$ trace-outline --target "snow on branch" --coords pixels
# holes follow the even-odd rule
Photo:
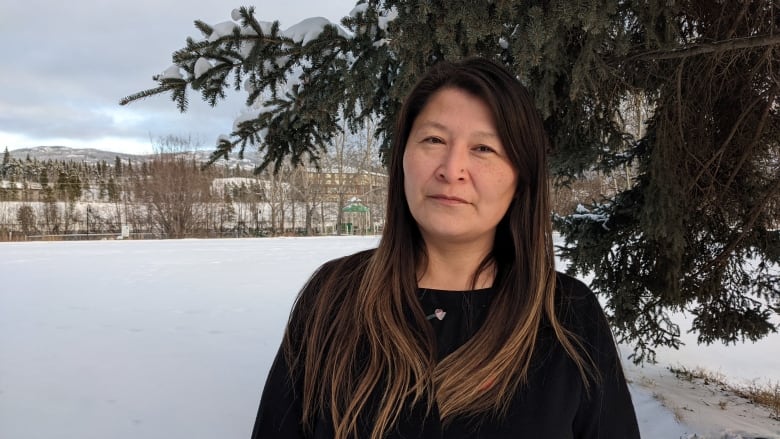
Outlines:
[[[280,34],[296,42],[305,45],[311,41],[317,39],[322,33],[326,26],[334,26],[337,30],[339,35],[345,38],[349,38],[351,36],[339,26],[335,24],[323,17],[313,17],[305,19],[283,31]]]
[[[173,64],[154,77],[159,86],[124,98],[122,104],[169,91],[181,112],[186,111],[189,91],[197,91],[203,100],[213,106],[226,97],[227,88],[246,94],[246,108],[234,121],[231,134],[219,136],[212,161],[225,156],[236,147],[241,155],[246,144],[266,151],[263,167],[270,162],[276,165],[285,158],[299,161],[302,156],[312,156],[341,129],[339,119],[362,112],[356,119],[373,110],[377,91],[386,88],[385,77],[376,77],[368,87],[352,87],[351,83],[365,81],[364,69],[377,61],[387,63],[386,46],[390,41],[388,27],[398,15],[397,10],[366,2],[358,5],[338,24],[322,17],[307,18],[282,30],[278,21],[269,22],[257,20],[254,7],[243,7],[233,10],[229,20],[215,23],[194,22],[201,34],[200,38],[188,38],[186,46],[173,54]]]
[[[575,213],[568,216],[571,220],[582,220],[596,223],[600,223],[603,228],[608,231],[609,229],[607,225],[609,218],[608,214],[602,213],[594,213],[581,204],[578,204],[576,208]]]

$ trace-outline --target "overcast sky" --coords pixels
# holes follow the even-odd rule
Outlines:
[[[198,94],[190,94],[190,109],[181,114],[167,95],[156,96],[121,107],[117,103],[124,96],[156,86],[151,77],[171,65],[171,53],[185,46],[186,36],[202,37],[192,22],[197,19],[212,24],[230,20],[231,11],[238,6],[255,6],[256,16],[261,21],[279,20],[282,30],[308,17],[322,16],[336,22],[349,13],[357,0],[259,0],[254,3],[213,0],[81,0],[70,2],[47,0],[3,0],[0,4],[0,119],[0,150],[47,145],[96,148],[127,153],[152,153],[152,140],[169,135],[189,136],[206,146],[212,146],[220,134],[229,134],[233,121],[243,107],[243,95],[234,95],[214,109],[200,101]]]

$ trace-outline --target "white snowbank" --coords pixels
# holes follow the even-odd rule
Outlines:
[[[262,385],[280,341],[290,307],[297,292],[311,272],[325,260],[377,245],[378,237],[274,238],[270,239],[0,243],[0,379],[0,439],[39,439],[57,437],[88,439],[249,438]],[[742,433],[780,438],[780,427],[767,422],[759,410],[706,388],[698,389],[669,380],[662,367],[640,369],[626,365],[643,438],[673,439],[737,437]],[[763,364],[770,354],[765,350],[725,361]],[[675,421],[675,413],[682,413],[683,424]],[[693,357],[699,348],[687,346]],[[717,405],[725,397],[726,411]],[[779,372],[766,369],[765,377]]]

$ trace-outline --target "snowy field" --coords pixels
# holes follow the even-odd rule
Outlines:
[[[262,385],[277,349],[292,301],[309,274],[323,261],[377,245],[377,237],[330,237],[218,240],[0,243],[0,439],[72,438],[77,439],[249,438]],[[690,341],[680,352],[659,351],[659,365],[645,368],[627,367],[644,438],[722,438],[757,437],[780,438],[780,425],[758,409],[729,398],[725,410],[716,403],[729,397],[718,390],[677,381],[665,369],[664,365],[702,366],[738,381],[780,382],[780,335],[753,345],[699,347]]]

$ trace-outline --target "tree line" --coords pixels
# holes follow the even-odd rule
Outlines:
[[[154,237],[171,238],[194,237],[304,235],[354,233],[373,233],[380,229],[384,218],[385,177],[382,168],[356,136],[346,136],[329,147],[330,152],[318,167],[302,164],[281,166],[278,172],[254,172],[253,168],[223,164],[205,166],[191,151],[192,145],[183,137],[170,136],[156,140],[156,153],[148,157],[95,162],[56,160],[39,161],[34,158],[12,158],[6,149],[0,171],[0,240],[47,236],[51,238],[82,238],[121,235],[123,226],[128,227],[134,237]],[[349,212],[349,205],[359,205],[368,210],[361,215]]]
[[[365,143],[365,137],[350,138],[329,147],[319,169],[313,166],[281,166],[276,173],[268,171],[255,173],[253,168],[220,164],[205,166],[188,150],[193,146],[182,137],[171,136],[158,140],[159,152],[149,157],[94,161],[40,160],[30,157],[12,158],[6,148],[0,170],[0,240],[19,239],[89,239],[121,236],[123,224],[128,227],[134,238],[220,237],[337,234],[354,232],[353,222],[363,221],[360,233],[378,233],[384,218],[385,190],[384,169]],[[578,206],[617,190],[629,183],[630,171],[629,176],[594,173],[553,189],[554,214],[561,216],[575,212]],[[345,209],[351,203],[359,203],[369,208],[370,218],[345,218]]]

